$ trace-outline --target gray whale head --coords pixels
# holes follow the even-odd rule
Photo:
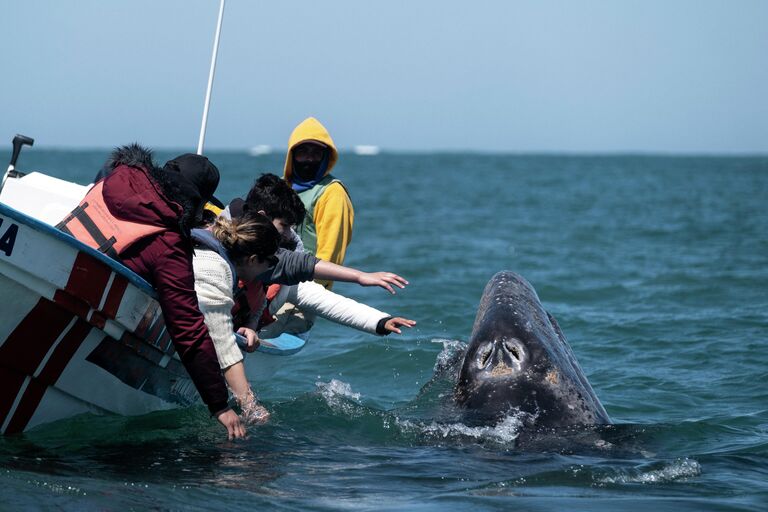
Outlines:
[[[522,276],[510,271],[496,273],[486,286],[479,305],[476,318],[455,391],[456,402],[479,418],[490,420],[498,419],[514,411],[520,411],[535,416],[535,425],[547,427],[604,424],[610,423],[610,419],[586,378],[561,330],[554,318],[545,311],[534,289]]]

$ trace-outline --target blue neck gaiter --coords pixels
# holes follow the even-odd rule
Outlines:
[[[329,162],[329,152],[326,153],[319,165],[317,170],[313,179],[306,181],[303,180],[294,172],[291,177],[293,190],[297,192],[302,192],[313,187],[324,178]],[[295,171],[296,165],[294,160],[293,165]]]

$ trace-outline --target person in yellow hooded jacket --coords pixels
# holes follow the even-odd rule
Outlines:
[[[351,240],[354,220],[354,209],[348,193],[342,182],[330,174],[338,159],[338,153],[329,132],[317,119],[310,117],[300,123],[290,135],[284,170],[284,178],[298,194],[307,211],[297,230],[306,251],[313,253],[319,259],[342,265],[344,261],[346,250]],[[317,281],[330,290],[333,282]]]

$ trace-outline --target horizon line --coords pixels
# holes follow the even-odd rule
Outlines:
[[[525,150],[475,149],[464,148],[460,149],[433,148],[415,149],[400,149],[379,147],[379,152],[372,155],[357,155],[353,146],[338,148],[338,152],[347,155],[359,156],[368,158],[385,155],[433,155],[437,154],[452,155],[471,154],[481,156],[494,156],[498,155],[517,156],[542,156],[553,157],[562,156],[585,157],[593,156],[606,157],[627,157],[631,156],[642,157],[662,156],[667,157],[768,157],[768,151],[734,150],[693,151],[689,150],[543,150],[539,149]],[[268,157],[275,155],[285,155],[287,148],[274,147],[269,153],[251,154],[251,148],[214,147],[208,149],[206,153],[226,153],[251,155],[253,158]],[[117,146],[67,146],[51,145],[49,146],[38,146],[25,150],[28,152],[35,149],[45,151],[61,151],[76,152],[111,151]],[[180,146],[158,146],[149,148],[155,152],[194,152],[193,149]],[[13,146],[4,144],[0,146],[0,151],[11,151]]]

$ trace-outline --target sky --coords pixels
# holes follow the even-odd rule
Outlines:
[[[370,143],[391,151],[449,151],[615,153],[635,152],[768,154],[768,2],[763,0],[521,1],[386,0],[279,1],[227,0],[206,139],[206,149],[246,149],[261,143],[283,149],[293,127],[307,116],[315,116],[328,128],[339,148]],[[154,148],[195,149],[198,140],[219,0],[16,0],[1,3],[0,60],[0,145],[7,146],[16,132],[32,136],[40,147],[106,148],[137,141]]]

